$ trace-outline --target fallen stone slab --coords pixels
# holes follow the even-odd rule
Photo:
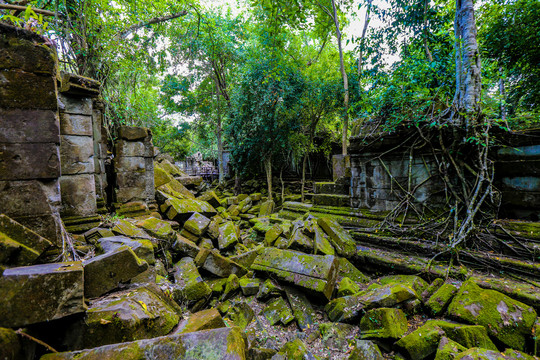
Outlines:
[[[188,302],[190,305],[202,299],[207,299],[212,293],[212,291],[206,282],[202,279],[192,258],[188,257],[184,257],[174,265],[174,274],[175,283],[178,289],[173,294],[177,302]]]
[[[210,219],[203,215],[198,213],[194,213],[184,224],[184,228],[191,233],[198,237],[202,236],[206,231],[211,221]]]
[[[234,256],[231,256],[230,259],[235,262],[247,268],[250,268],[256,258],[260,253],[264,247],[262,244],[261,244],[251,250],[245,252]]]
[[[278,248],[265,248],[257,257],[251,267],[252,270],[260,272],[303,288],[311,292],[322,296],[329,300],[332,296],[336,281],[339,269],[339,262],[334,256],[328,255],[324,256],[316,255],[309,255],[294,251],[277,249]]]
[[[130,247],[124,245],[108,253],[83,261],[84,271],[84,287],[85,297],[90,298],[101,296],[107,292],[117,288],[120,284],[129,282],[134,277],[148,269],[148,263],[139,258]]]
[[[174,334],[180,334],[205,330],[213,329],[222,328],[226,326],[221,315],[217,309],[213,308],[211,309],[203,310],[192,314],[186,319],[182,320],[178,325],[177,329],[175,329]]]
[[[327,255],[335,255],[335,250],[329,240],[327,235],[324,232],[319,226],[314,226],[314,250],[315,254],[320,253]]]
[[[326,217],[322,217],[318,219],[318,224],[325,232],[330,238],[330,241],[338,255],[343,256],[343,257],[350,258],[354,256],[356,252],[356,244],[354,240],[348,233],[336,220]]]
[[[162,213],[165,213],[168,219],[177,221],[182,224],[187,220],[195,213],[199,213],[209,218],[217,214],[217,210],[208,203],[204,201],[193,199],[168,199],[161,207]]]
[[[302,230],[299,228],[292,232],[293,233],[288,243],[287,247],[293,250],[301,251],[307,253],[314,253],[314,240],[304,234]]]
[[[271,325],[274,325],[280,322],[284,325],[287,325],[294,320],[294,316],[289,306],[282,297],[280,297],[269,302],[262,312]]]
[[[505,360],[514,360],[518,359],[527,360],[533,360],[535,359],[531,356],[516,350],[512,349],[508,349],[504,352],[500,352],[495,350],[491,350],[475,347],[466,350],[458,354],[455,358],[457,360],[484,360],[488,359]]]
[[[426,304],[432,315],[436,316],[442,313],[450,302],[454,296],[458,292],[458,288],[455,284],[449,283],[445,283],[430,297]]]
[[[346,258],[338,258],[340,265],[338,279],[345,277],[349,277],[348,278],[356,283],[366,283],[370,281],[370,278],[363,273],[357,268],[348,260]]]
[[[215,208],[220,207],[221,205],[221,200],[214,191],[206,191],[200,196],[196,199],[201,200],[207,202]]]
[[[83,235],[88,243],[95,244],[99,239],[107,237],[113,237],[114,233],[109,229],[107,228],[103,228],[97,227],[89,230],[84,233]]]
[[[82,360],[114,359],[131,360],[151,360],[160,359],[193,360],[197,359],[246,360],[247,346],[240,329],[236,327],[228,328],[221,328],[166,336],[117,344],[108,345],[96,348],[70,352],[54,353],[42,356],[41,360],[69,360],[73,359]]]
[[[439,360],[450,359],[455,359],[458,354],[468,349],[445,336],[443,336],[440,341],[436,352],[435,359]]]
[[[194,258],[195,263],[198,268],[202,268],[216,276],[221,277],[227,277],[232,274],[236,274],[239,278],[247,273],[247,269],[243,266],[220,254],[219,251],[206,249],[199,247],[191,241],[184,238],[178,235],[177,240],[173,245],[172,250],[178,254]]]
[[[154,217],[150,217],[141,221],[140,221],[135,225],[145,230],[147,233],[156,238],[164,240],[170,240],[175,238],[175,232],[169,222],[158,219]]]
[[[347,277],[343,277],[339,282],[337,288],[337,297],[340,297],[352,295],[359,293],[361,290],[360,286],[351,280]]]
[[[511,298],[497,291],[481,289],[473,280],[469,280],[462,285],[459,291],[450,304],[448,308],[448,314],[453,317],[469,323],[484,326],[488,331],[490,335],[496,338],[506,345],[514,349],[520,350],[524,350],[537,316],[536,312],[532,307]]]
[[[307,298],[305,294],[299,290],[292,287],[285,287],[285,291],[294,316],[296,320],[299,327],[302,331],[306,331],[313,327],[314,322],[315,318],[315,312],[310,302]]]
[[[124,245],[130,247],[139,258],[145,261],[150,265],[152,265],[156,263],[153,244],[150,240],[142,239],[133,239],[123,236],[113,236],[101,238],[98,242],[101,247],[106,254],[113,251]]]
[[[237,326],[244,330],[253,320],[255,316],[254,310],[244,301],[240,301],[232,304],[232,306],[228,309],[227,314],[227,320],[231,322],[236,326]]]
[[[233,246],[238,242],[239,238],[239,230],[235,224],[235,223],[231,221],[227,221],[219,226],[218,246],[220,250],[225,250]]]
[[[373,288],[354,295],[337,298],[331,301],[326,305],[325,309],[331,321],[350,322],[358,319],[362,311],[380,307],[391,307],[408,300],[417,298],[416,292],[412,289],[401,284],[389,284],[384,286]]]
[[[0,327],[20,327],[40,322],[63,318],[63,317],[86,311],[84,300],[84,281],[83,268],[81,262],[58,263],[44,264],[6,269],[0,278]]]
[[[130,222],[123,219],[121,219],[116,221],[115,225],[112,229],[113,233],[117,235],[121,235],[132,238],[137,238],[150,239],[150,236],[143,230],[139,228]]]
[[[379,338],[386,339],[393,339],[395,340],[401,338],[406,332],[408,328],[407,318],[402,310],[393,308],[376,308],[368,311],[361,319],[360,324],[361,335],[362,339],[375,339]]]
[[[69,349],[76,350],[129,341],[145,339],[166,335],[178,324],[180,317],[180,308],[171,301],[156,287],[149,286],[125,290],[120,292],[116,292],[92,302],[83,320],[74,324],[69,327],[64,341]]]
[[[259,217],[267,216],[271,215],[274,211],[275,205],[274,201],[270,200],[263,202],[260,207],[259,213]]]
[[[261,284],[261,280],[256,278],[248,278],[244,276],[239,281],[240,288],[244,296],[249,296],[257,294],[259,290],[259,288]]]

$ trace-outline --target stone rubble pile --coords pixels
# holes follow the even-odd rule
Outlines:
[[[73,251],[82,255],[82,261],[50,262],[52,243],[5,215],[0,216],[0,359],[312,359],[532,359],[540,354],[540,321],[536,308],[497,291],[481,288],[473,278],[463,281],[437,278],[430,282],[416,275],[365,276],[356,242],[331,214],[309,214],[294,220],[283,219],[276,212],[276,204],[257,193],[234,195],[225,189],[206,190],[202,179],[188,177],[165,157],[160,157],[153,169],[158,212],[138,218],[110,217],[98,227],[73,237]]]

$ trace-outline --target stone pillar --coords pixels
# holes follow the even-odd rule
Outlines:
[[[106,192],[107,184],[107,179],[105,165],[105,161],[107,157],[107,138],[106,131],[103,125],[104,111],[104,106],[102,102],[98,100],[94,100],[93,109],[93,129],[94,151],[95,183],[96,195],[97,213],[102,214],[107,213],[107,196]]]
[[[336,181],[341,178],[350,178],[351,174],[351,164],[349,155],[333,155],[332,159],[333,171],[333,181]]]
[[[57,97],[57,78],[56,55],[54,51],[44,44],[44,40],[36,34],[0,23],[0,211],[46,238],[56,245],[61,245],[61,226],[59,214],[60,200],[60,155],[59,148],[60,138]]]
[[[93,80],[72,74],[62,74],[62,81],[61,92],[59,99],[61,105],[60,112],[60,125],[61,137],[60,146],[62,175],[60,179],[62,202],[61,214],[68,231],[73,232],[85,231],[99,225],[100,218],[97,214],[95,175],[94,136],[93,121],[93,102],[92,97],[99,95],[99,83]]]
[[[114,191],[115,207],[117,210],[117,214],[132,216],[140,216],[148,213],[148,205],[155,206],[154,173],[153,163],[154,151],[152,140],[152,135],[149,129],[141,127],[137,127],[121,126],[118,131],[118,139],[115,144],[114,151],[115,190]]]

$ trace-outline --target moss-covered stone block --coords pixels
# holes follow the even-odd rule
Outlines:
[[[99,360],[152,359],[156,358],[186,360],[190,359],[227,360],[246,360],[247,345],[241,330],[237,327],[227,328],[221,328],[166,336],[117,344],[107,345],[96,348],[70,352],[54,353],[42,356],[41,360],[66,360],[70,359],[87,360]]]
[[[273,200],[269,200],[264,202],[263,202],[260,207],[259,213],[259,217],[265,216],[269,216],[270,215],[274,212],[275,204]]]
[[[274,325],[280,322],[284,325],[287,325],[294,320],[294,316],[289,306],[283,298],[279,297],[269,302],[262,312],[271,325]]]
[[[381,285],[394,284],[400,284],[408,287],[414,290],[420,300],[421,295],[425,289],[429,286],[427,282],[418,276],[412,275],[390,275],[377,279],[377,283]]]
[[[277,297],[281,296],[284,290],[280,287],[278,283],[270,279],[266,279],[260,286],[256,298],[263,301],[273,297]]]
[[[476,347],[464,351],[458,354],[455,358],[457,360],[514,360],[518,359],[529,360],[534,360],[533,357],[515,350],[510,349],[502,353],[497,351],[480,348]]]
[[[285,343],[276,356],[283,356],[279,358],[290,360],[297,360],[312,359],[317,360],[318,358],[309,352],[308,348],[300,339],[296,339]]]
[[[188,318],[183,320],[178,324],[178,328],[175,330],[175,334],[179,334],[200,331],[204,330],[221,328],[226,326],[221,315],[217,309],[213,308],[204,310],[191,314]]]
[[[350,343],[355,336],[357,332],[357,327],[349,324],[327,322],[319,324],[319,329],[321,333],[321,341],[324,346],[328,348],[343,349],[349,347]]]
[[[457,295],[455,296],[448,309],[448,314],[453,317],[470,323],[484,326],[490,335],[495,337],[509,347],[520,350],[524,350],[537,316],[536,312],[532,307],[511,298],[497,291],[482,289],[471,280],[469,280],[462,285]]]
[[[210,190],[205,192],[200,196],[196,199],[208,202],[211,205],[215,208],[217,208],[221,206],[221,200],[214,191]]]
[[[276,277],[278,279],[291,283],[315,294],[321,295],[327,299],[331,299],[335,285],[339,268],[339,264],[336,258],[330,255],[325,256],[313,255],[309,255],[294,251],[282,250],[275,248],[265,248],[257,257],[251,267],[252,270]]]
[[[328,217],[322,217],[318,219],[318,224],[326,233],[330,237],[330,241],[337,253],[341,256],[348,258],[350,258],[355,255],[356,251],[356,244],[354,240],[348,233],[337,221]]]
[[[421,360],[429,357],[437,351],[438,345],[441,339],[446,333],[439,327],[435,326],[427,328],[422,327],[416,330],[397,341],[395,345],[402,350],[412,359]]]
[[[203,235],[209,227],[211,220],[205,216],[201,214],[197,213],[193,213],[190,217],[184,224],[184,228],[193,234],[199,237]]]
[[[283,231],[282,227],[278,224],[274,224],[270,229],[266,231],[264,240],[264,244],[267,246],[272,246],[276,240],[283,232]]]
[[[244,330],[253,320],[255,316],[254,310],[244,301],[239,302],[235,303],[228,309],[227,314],[227,319],[235,325],[239,327]]]
[[[169,222],[153,217],[146,218],[148,219],[137,222],[137,226],[143,229],[148,233],[154,237],[164,240],[170,240],[175,238],[175,232]]]
[[[443,320],[429,320],[424,324],[423,328],[426,329],[437,327],[441,328],[449,338],[457,342],[466,348],[476,347],[480,347],[493,350],[497,350],[496,345],[491,340],[485,328],[479,325],[466,325]]]
[[[112,236],[110,237],[106,237],[99,239],[98,243],[105,253],[111,252],[124,245],[130,247],[139,258],[145,261],[150,265],[155,264],[156,260],[155,261],[154,247],[153,243],[149,240],[143,239],[131,239],[127,237],[123,236]]]
[[[231,221],[227,221],[222,224],[219,227],[218,246],[220,250],[225,250],[230,248],[236,244],[239,240],[239,230],[235,223]]]
[[[287,247],[291,249],[301,251],[307,253],[314,253],[314,240],[309,237],[299,228],[294,230],[289,240]]]
[[[361,290],[360,286],[347,277],[343,277],[339,283],[338,282],[337,291],[337,296],[340,297],[357,294],[357,293],[361,291]]]
[[[367,339],[381,338],[386,339],[399,339],[404,335],[408,328],[408,322],[403,310],[392,308],[376,308],[368,311],[362,318],[360,322],[360,328],[362,332],[361,337]]]
[[[426,304],[432,314],[436,316],[442,314],[454,296],[458,292],[458,288],[455,284],[449,283],[445,283],[430,297]]]
[[[191,304],[199,300],[208,298],[212,293],[212,291],[206,282],[202,279],[192,258],[188,257],[184,257],[174,265],[174,277],[176,286],[178,290],[174,294],[175,300],[178,302],[186,302]]]
[[[217,210],[208,203],[200,200],[190,199],[170,199],[165,202],[166,208],[165,213],[168,219],[177,221],[182,224],[192,215],[196,212],[201,214],[209,218],[217,214]]]
[[[0,327],[0,359],[4,359],[8,360],[13,359],[23,359],[22,345],[16,332],[12,329],[4,328]]]
[[[113,233],[117,235],[121,235],[132,238],[143,238],[150,239],[149,235],[143,230],[139,228],[133,224],[129,221],[124,219],[120,219],[115,222],[115,224],[112,229]]]
[[[357,294],[338,298],[331,301],[325,306],[325,310],[331,321],[337,321],[350,322],[358,319],[362,311],[380,307],[392,307],[400,303],[408,300],[417,298],[416,292],[409,287],[399,284],[388,284],[388,285],[376,287],[361,292]]]
[[[238,276],[235,274],[231,274],[227,279],[222,297],[222,301],[226,300],[234,296],[240,288],[240,282]]]
[[[435,360],[451,360],[455,359],[458,354],[468,349],[456,342],[452,340],[447,337],[443,336],[440,341],[437,350],[435,357]]]
[[[259,290],[259,288],[261,284],[261,280],[256,278],[249,278],[245,276],[241,278],[240,277],[239,282],[240,288],[244,296],[249,296],[257,294]]]
[[[310,302],[306,296],[303,292],[295,288],[291,287],[285,287],[285,291],[294,316],[299,327],[302,331],[306,331],[313,327],[315,319],[315,312]]]
[[[384,360],[383,356],[378,346],[373,342],[369,340],[356,340],[354,344],[350,354],[347,360]]]
[[[423,291],[421,295],[421,299],[423,303],[427,303],[427,302],[432,295],[445,283],[444,279],[440,278],[435,278],[437,279],[433,280],[431,284]]]
[[[60,263],[44,264],[6,269],[0,277],[0,327],[22,327],[30,324],[58,319],[74,314],[84,312],[86,308],[84,301],[84,281],[83,268],[81,262],[66,262]]]
[[[108,253],[83,261],[84,271],[84,289],[86,297],[91,298],[100,296],[118,287],[120,284],[129,282],[133,278],[142,273],[148,269],[148,263],[139,258],[130,247],[123,245]]]
[[[338,260],[340,264],[339,277],[347,277],[351,280],[355,282],[355,283],[364,284],[370,281],[370,278],[363,273],[351,263],[348,259],[340,257]]]

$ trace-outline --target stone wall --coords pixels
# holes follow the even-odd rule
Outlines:
[[[359,208],[365,208],[375,211],[383,211],[392,210],[402,202],[408,192],[412,195],[411,199],[414,203],[428,205],[434,208],[444,200],[444,185],[439,177],[436,163],[432,153],[421,150],[411,153],[403,141],[404,137],[395,135],[389,136],[379,143],[368,145],[363,145],[363,139],[357,138],[351,139],[350,156],[351,175],[350,190],[352,207]]]
[[[154,169],[153,165],[154,157],[154,151],[151,132],[147,128],[139,127],[135,127],[121,126],[118,131],[118,139],[115,144],[114,149],[114,160],[115,184],[114,195],[115,207],[119,207],[123,204],[135,202],[143,202],[149,204],[155,203],[154,184]]]
[[[0,211],[33,230],[56,244],[60,244],[60,188],[59,184],[60,170],[60,134],[57,99],[57,77],[56,54],[47,46],[43,44],[44,40],[33,33],[0,24]]]
[[[499,217],[526,219],[537,221],[540,219],[540,130],[516,132],[509,136],[507,135],[504,139],[506,146],[498,148],[495,155],[496,160],[496,186],[501,192],[501,209]]]

